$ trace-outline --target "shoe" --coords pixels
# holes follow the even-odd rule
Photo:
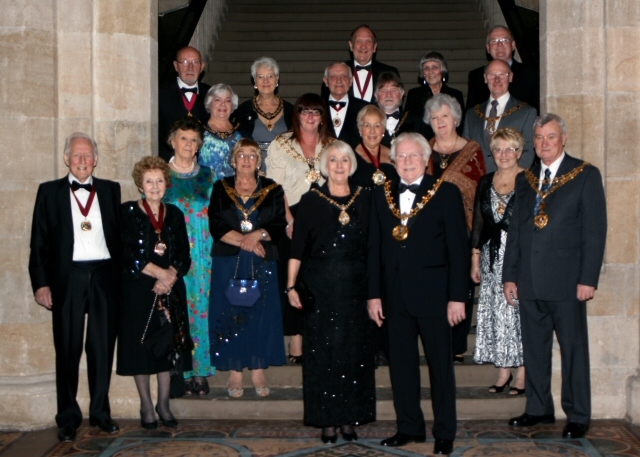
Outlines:
[[[333,428],[333,435],[325,435],[325,431],[331,428],[332,427],[327,427],[329,428],[323,428],[322,430],[321,437],[321,441],[325,444],[329,443],[333,444],[337,442],[338,435],[337,434],[335,428]]]
[[[228,395],[232,398],[240,398],[243,396],[244,392],[243,388],[230,388],[230,385],[228,380],[227,385],[227,391]]]
[[[491,393],[501,393],[504,391],[505,387],[509,386],[513,379],[513,375],[511,373],[506,383],[501,386],[495,385],[490,386],[489,391]]]
[[[509,390],[509,395],[513,395],[513,396],[517,395],[521,395],[525,394],[525,389],[520,389],[515,387],[511,387]]]
[[[157,404],[155,409],[158,414],[159,417],[165,427],[169,427],[174,428],[172,427],[177,427],[178,423],[178,421],[174,418],[170,419],[166,419],[162,417],[162,416],[158,410]]]
[[[190,378],[185,381],[185,391],[184,396],[190,397],[194,395],[195,393],[195,382],[193,378]]]
[[[60,428],[59,429],[57,435],[58,439],[62,442],[69,442],[74,440],[76,436],[76,428],[70,425],[67,425]]]
[[[411,435],[405,434],[401,432],[397,432],[394,436],[381,441],[380,445],[385,446],[394,447],[403,446],[409,443],[422,443],[426,441],[426,435]]]
[[[462,355],[463,356],[458,355],[454,355],[453,358],[453,362],[456,363],[463,363],[464,361],[464,356]]]
[[[159,421],[155,420],[151,422],[145,422],[143,418],[143,413],[144,412],[140,411],[140,415],[141,417],[140,422],[142,427],[147,430],[153,430],[157,429],[158,426],[158,422]]]
[[[520,416],[513,418],[509,419],[509,425],[517,427],[532,426],[538,424],[538,423],[549,424],[555,423],[555,417],[553,414],[537,416],[538,415],[530,415],[525,413]]]
[[[256,395],[258,395],[260,397],[265,397],[270,395],[270,387],[268,386],[265,386],[261,387],[254,387],[255,389]]]
[[[210,388],[207,380],[206,378],[202,381],[195,381],[194,383],[194,387],[193,392],[199,396],[205,396],[209,394],[210,392]]]
[[[352,426],[341,426],[340,429],[342,437],[345,441],[356,441],[358,440],[358,436],[355,430]],[[349,428],[352,430],[349,432],[345,431]]]
[[[116,433],[120,431],[120,427],[113,419],[109,418],[106,420],[99,420],[90,418],[90,425],[94,427],[99,427],[103,431],[107,433],[112,434]]]
[[[437,455],[449,455],[453,450],[453,440],[436,439],[435,441],[433,453]]]
[[[389,364],[387,359],[383,351],[379,351],[375,356],[374,362],[375,364],[375,368],[377,368],[381,366],[388,366]]]
[[[569,422],[564,428],[562,434],[562,438],[574,439],[581,438],[585,436],[588,430],[589,426],[588,424],[584,424],[572,422]]]
[[[292,355],[289,355],[288,358],[289,362],[293,364],[300,365],[303,363],[303,356],[301,355],[296,356]]]

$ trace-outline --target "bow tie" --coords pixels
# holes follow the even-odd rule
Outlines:
[[[399,120],[400,116],[400,112],[401,111],[397,110],[390,114],[387,114],[387,118],[394,118],[398,120]]]
[[[420,186],[419,184],[413,184],[409,185],[401,182],[399,185],[398,190],[399,188],[399,194],[401,194],[408,190],[413,193],[416,194]]]
[[[329,100],[329,105],[337,111],[339,111],[346,106],[346,102],[342,102],[333,100]]]
[[[372,64],[370,64],[365,66],[355,65],[355,70],[358,71],[362,70],[371,71],[372,69]]]
[[[72,181],[71,184],[71,188],[73,191],[77,191],[79,189],[84,189],[90,192],[91,192],[93,186],[90,183],[82,184],[76,181]]]
[[[184,93],[190,92],[194,93],[197,93],[198,90],[197,87],[188,88],[184,87],[180,90]]]

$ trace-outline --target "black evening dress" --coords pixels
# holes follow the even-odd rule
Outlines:
[[[354,186],[360,186],[367,189],[372,189],[377,186],[373,180],[373,175],[376,171],[376,168],[374,164],[366,161],[361,155],[354,151],[356,158],[357,167],[356,170],[349,180],[350,184]],[[389,163],[380,163],[380,170],[386,175],[386,180],[395,180],[398,176],[394,165]]]
[[[320,196],[316,190],[330,196],[327,184],[304,194],[299,204],[290,257],[302,260],[299,276],[315,296],[315,309],[305,313],[303,337],[303,377],[304,423],[309,426],[324,427],[365,423],[375,420],[376,412],[374,352],[372,333],[374,325],[367,312],[367,242],[370,200],[369,192],[364,189],[347,210],[351,222],[343,226],[338,219],[341,210]],[[330,197],[340,205],[348,204],[357,189],[353,187],[349,197]]]
[[[151,357],[147,349],[140,343],[155,297],[153,290],[156,279],[141,272],[149,262],[162,268],[175,267],[178,273],[178,279],[172,288],[172,293],[177,293],[185,316],[188,312],[186,306],[186,291],[183,277],[189,270],[191,263],[189,243],[183,214],[180,209],[171,204],[165,204],[166,210],[162,233],[162,239],[167,246],[167,251],[161,257],[153,251],[158,238],[147,214],[139,206],[137,201],[129,201],[121,205],[122,274],[123,282],[123,300],[119,315],[119,324],[117,366],[117,374],[127,376],[146,374],[153,374],[171,370],[171,362],[169,358],[158,361]],[[160,325],[160,315],[155,309],[149,324],[149,331]],[[191,370],[191,360],[186,354],[184,370]]]

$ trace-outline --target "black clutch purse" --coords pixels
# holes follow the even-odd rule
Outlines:
[[[148,330],[154,311],[158,302],[158,296],[157,294],[152,305],[150,314],[141,339],[141,343],[155,360],[160,360],[170,357],[168,356],[176,349],[174,329],[169,319],[160,317],[161,325],[150,332]],[[161,313],[166,312],[160,303],[157,310]]]
[[[230,304],[234,306],[247,307],[252,307],[260,297],[261,293],[259,287],[259,281],[254,279],[253,268],[253,258],[251,261],[251,279],[241,279],[237,278],[238,267],[240,260],[240,256],[238,256],[238,260],[235,271],[234,278],[229,280],[229,284],[225,290],[225,294]]]
[[[171,318],[171,322],[173,327],[174,337],[177,348],[184,352],[191,352],[195,346],[190,334],[187,318],[183,312],[183,308],[177,293],[171,293],[171,292],[165,296]]]
[[[315,297],[314,295],[307,285],[302,279],[298,279],[295,286],[296,291],[302,304],[302,311],[306,313],[311,313],[315,311]]]

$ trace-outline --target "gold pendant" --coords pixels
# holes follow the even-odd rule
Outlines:
[[[267,125],[267,129],[270,131],[273,131],[271,130],[275,127],[274,126],[270,121]]]
[[[548,225],[549,219],[548,215],[541,210],[538,215],[535,216],[534,221],[535,224],[538,229],[542,229]]]
[[[497,211],[498,214],[502,216],[505,212],[505,208],[506,210],[504,203],[501,201],[498,206]]]
[[[252,231],[253,230],[253,226],[252,222],[246,219],[240,222],[241,231],[244,233],[247,233]]]
[[[442,169],[446,169],[448,165],[448,161],[446,161],[442,160],[440,163],[440,168]]]
[[[82,221],[80,225],[82,231],[89,231],[92,229],[92,225],[90,221],[86,220],[84,221]]]
[[[339,117],[337,117],[333,119],[334,126],[336,127],[340,127],[341,125],[341,121]]]
[[[372,176],[374,184],[379,185],[383,185],[386,180],[386,175],[379,169],[377,169],[373,174]]]
[[[320,176],[319,172],[313,168],[311,168],[306,172],[305,179],[306,181],[311,184],[315,183],[319,180]]]
[[[392,231],[392,237],[398,241],[403,241],[407,239],[409,232],[409,228],[405,225],[397,225]]]
[[[350,217],[348,213],[344,210],[342,210],[339,215],[338,221],[344,226],[348,224],[350,221]]]
[[[156,244],[155,243],[154,251],[157,255],[161,256],[164,255],[167,249],[167,245],[161,240],[158,240]]]

